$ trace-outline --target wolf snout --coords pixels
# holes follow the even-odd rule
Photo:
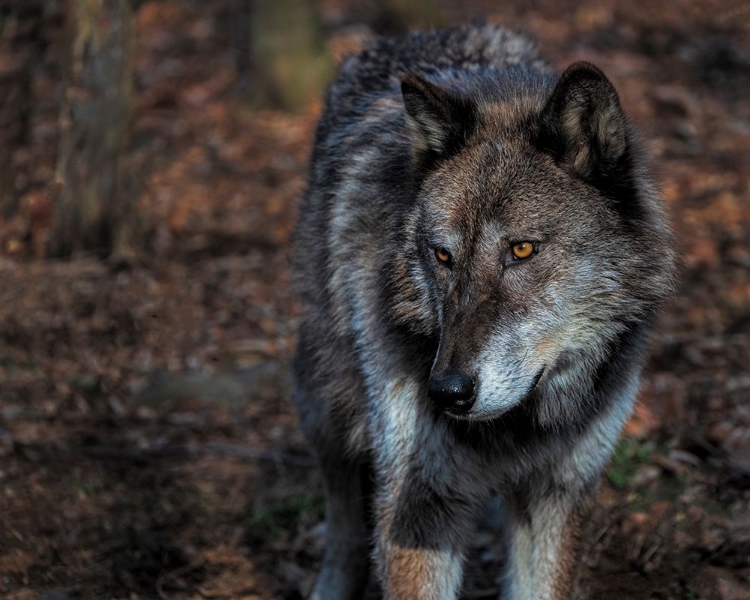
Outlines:
[[[475,396],[475,383],[472,377],[459,371],[449,371],[443,374],[433,374],[430,378],[428,384],[428,392],[431,399],[443,410],[448,410],[454,412],[468,412],[474,404]]]

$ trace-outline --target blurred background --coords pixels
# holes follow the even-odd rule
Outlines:
[[[750,599],[750,4],[747,0],[527,0],[449,2],[445,0],[1,0],[0,5],[0,596],[16,600],[191,598],[302,599],[316,576],[323,540],[321,487],[291,407],[288,362],[294,347],[295,305],[289,289],[289,243],[323,92],[341,57],[372,36],[481,18],[531,33],[560,69],[581,58],[599,65],[616,84],[625,108],[645,137],[678,237],[682,263],[680,289],[661,314],[638,406],[602,484],[602,511],[592,525],[594,545],[585,565],[593,598]],[[472,543],[463,598],[497,598],[503,555],[496,528],[487,523]]]

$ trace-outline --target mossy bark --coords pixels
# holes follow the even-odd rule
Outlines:
[[[51,256],[66,256],[81,252],[92,252],[104,256],[109,255],[123,237],[129,210],[123,188],[133,109],[132,69],[133,21],[132,9],[128,0],[70,0],[68,13],[71,43],[66,88],[60,119],[61,138],[56,175],[59,191],[56,198],[55,215],[49,248]]]
[[[254,0],[250,6],[250,33],[249,37],[250,69],[250,83],[248,87],[251,103],[256,106],[275,106],[291,110],[300,110],[314,100],[319,100],[334,70],[332,57],[325,47],[321,23],[316,3],[311,0]]]

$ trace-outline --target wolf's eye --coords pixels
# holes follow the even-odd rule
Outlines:
[[[511,248],[512,254],[515,260],[523,260],[528,258],[534,253],[535,247],[534,242],[525,241],[521,241],[513,244]]]
[[[446,248],[442,247],[435,248],[435,255],[439,262],[448,267],[450,267],[452,263],[452,257],[450,253]]]

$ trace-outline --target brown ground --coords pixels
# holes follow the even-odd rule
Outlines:
[[[142,210],[144,236],[137,261],[126,263],[81,258],[67,262],[33,261],[34,242],[44,235],[48,185],[54,170],[62,47],[60,15],[49,9],[43,21],[43,54],[36,60],[33,18],[7,21],[0,42],[0,120],[13,140],[15,204],[0,225],[0,593],[15,600],[83,598],[301,598],[310,587],[322,551],[322,493],[290,404],[286,366],[294,341],[294,303],[289,291],[288,242],[304,177],[316,110],[296,116],[274,111],[251,113],[240,102],[227,2],[140,2],[135,80],[138,93],[130,186]],[[445,3],[446,22],[484,13],[492,20],[531,31],[561,67],[581,57],[597,63],[615,81],[625,106],[650,143],[679,239],[684,266],[678,295],[664,308],[642,388],[641,403],[616,454],[603,487],[602,513],[591,528],[595,544],[586,564],[594,599],[750,599],[750,101],[750,5],[745,0],[570,2],[517,1],[473,3],[459,12]],[[493,598],[503,555],[490,529],[477,533],[464,598]],[[356,45],[361,29],[341,26],[341,1],[324,3],[335,50]]]

